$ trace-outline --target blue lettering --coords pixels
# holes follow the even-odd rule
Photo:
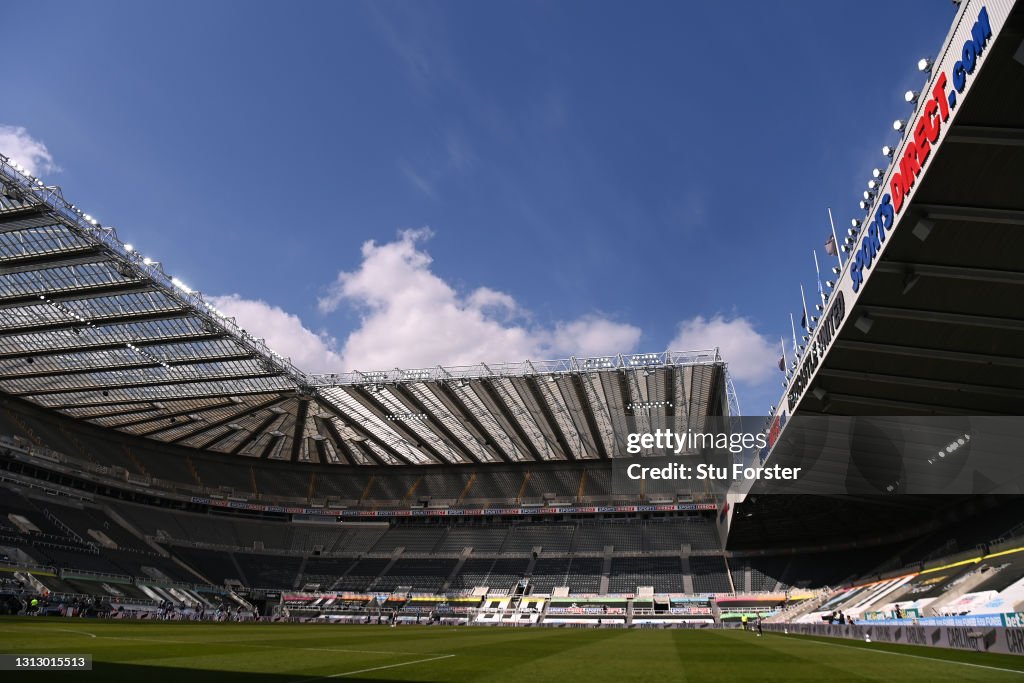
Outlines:
[[[873,222],[869,227],[865,238],[861,247],[865,254],[865,267],[870,268],[878,251],[877,227]]]
[[[976,63],[978,52],[976,43],[972,40],[965,42],[962,51],[962,62],[965,70],[968,74],[973,73]]]
[[[891,194],[884,194],[881,198],[880,203],[876,211],[875,220],[882,231],[890,229],[893,225],[894,221],[894,211],[891,202]]]
[[[962,92],[966,85],[967,75],[973,73],[979,58],[992,35],[989,17],[986,7],[982,7],[971,32],[972,38],[964,43],[960,60],[955,63],[952,70],[952,81],[956,92]],[[951,92],[950,97],[950,105],[955,104],[955,98]]]
[[[966,84],[966,79],[967,73],[962,61],[957,61],[954,65],[952,71],[952,83],[956,92],[963,92]]]
[[[977,20],[972,28],[972,37],[977,49],[977,55],[981,55],[985,46],[992,35],[987,8],[983,7],[979,13]]]

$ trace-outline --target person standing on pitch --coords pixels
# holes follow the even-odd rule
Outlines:
[[[758,614],[755,619],[755,623],[757,631],[757,636],[759,637],[763,635],[762,624],[762,618],[760,614]]]
[[[746,631],[748,627],[748,618],[746,614],[744,613],[741,617],[742,628],[745,632]]]

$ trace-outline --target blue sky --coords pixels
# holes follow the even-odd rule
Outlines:
[[[817,247],[824,268],[835,264],[821,249],[829,232],[826,207],[832,206],[840,231],[847,226],[883,145],[896,140],[891,121],[910,112],[902,93],[923,83],[915,62],[939,49],[956,11],[950,2],[896,2],[661,3],[557,2],[38,3],[7,6],[1,36],[18,65],[10,65],[0,113],[0,151],[36,168],[47,181],[63,185],[67,197],[226,310],[306,369],[322,371],[416,366],[720,345],[739,383],[744,412],[762,415],[781,393],[778,338],[790,338],[789,313],[800,314],[799,282],[815,291],[811,250]]]

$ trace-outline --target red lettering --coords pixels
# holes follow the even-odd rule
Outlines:
[[[945,91],[947,80],[945,73],[941,73],[933,89],[932,94],[940,109],[942,121],[944,122],[948,119],[949,111],[947,96]]]
[[[919,152],[919,163],[923,164],[930,154],[931,148],[931,143],[928,138],[927,134],[929,129],[930,119],[926,112],[918,121],[914,131],[914,143]]]
[[[936,115],[938,106],[934,100],[929,100],[924,109],[924,116],[928,118],[930,125],[926,132],[927,138],[931,143],[935,143],[938,139],[941,128],[941,121]]]
[[[895,171],[890,180],[890,192],[892,196],[893,209],[895,213],[899,213],[902,205],[906,190],[901,173]]]
[[[908,191],[913,187],[916,181],[916,177],[920,171],[921,167],[919,157],[919,150],[914,142],[908,140],[900,165],[900,171],[904,178],[904,182]]]

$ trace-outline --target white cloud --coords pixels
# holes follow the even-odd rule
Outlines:
[[[33,138],[24,127],[20,127],[0,124],[0,153],[17,162],[33,176],[37,176],[41,174],[55,172],[59,170],[45,144]]]
[[[323,333],[315,333],[304,326],[298,317],[264,301],[243,299],[238,293],[229,295],[207,297],[211,304],[227,315],[235,318],[238,325],[255,337],[263,338],[271,349],[290,359],[300,370],[316,373],[338,372],[342,365],[341,358],[336,349],[336,340]]]
[[[330,314],[345,305],[362,313],[359,326],[341,343],[328,334],[311,330],[296,316],[263,301],[245,299],[236,294],[210,297],[211,304],[236,319],[239,325],[308,372],[336,372],[406,368],[559,358],[574,355],[584,357],[636,351],[642,330],[593,313],[546,327],[532,323],[529,315],[510,294],[482,286],[462,295],[431,270],[432,260],[422,245],[433,234],[427,229],[401,231],[396,240],[381,245],[369,240],[362,246],[362,261],[357,269],[341,272],[318,303],[320,312]],[[733,378],[748,389],[743,393],[749,398],[756,394],[757,403],[773,398],[761,390],[777,371],[778,350],[745,318],[716,316],[709,319],[699,316],[682,322],[668,349],[680,351],[719,348]]]
[[[342,369],[376,370],[398,367],[473,364],[483,361],[506,361],[634,351],[641,331],[633,326],[615,322],[594,314],[546,328],[530,324],[514,297],[482,286],[463,296],[431,270],[432,259],[422,248],[422,243],[432,235],[428,229],[401,231],[397,240],[384,244],[367,241],[362,248],[362,262],[357,270],[340,273],[318,305],[322,312],[331,313],[344,303],[363,313],[360,326],[347,337],[342,349]]]
[[[729,372],[734,380],[750,385],[759,385],[773,378],[778,372],[777,363],[781,350],[756,331],[750,321],[740,316],[729,320],[718,314],[710,319],[699,316],[682,322],[669,348],[678,351],[701,350],[718,347],[723,359],[729,366]]]
[[[596,315],[587,315],[573,321],[557,324],[550,336],[549,346],[561,356],[572,355],[583,357],[601,356],[635,351],[642,331],[634,326],[615,322]]]

